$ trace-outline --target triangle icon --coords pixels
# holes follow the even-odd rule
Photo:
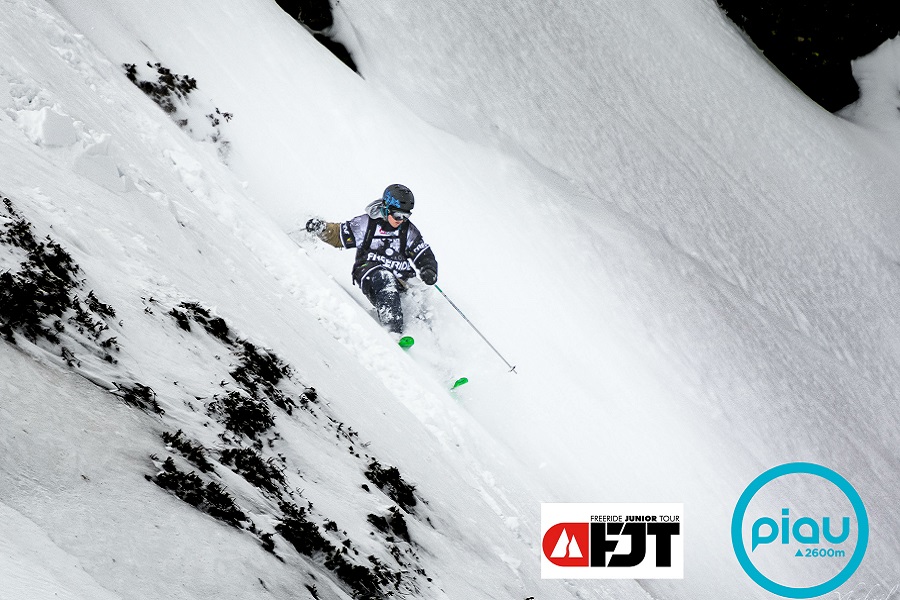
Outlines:
[[[798,549],[797,554],[796,552],[795,557],[801,557],[803,556],[802,551]]]
[[[566,530],[564,528],[559,539],[552,553],[551,554],[551,558],[565,558],[567,554],[567,549],[569,542]]]
[[[583,555],[578,544],[574,535],[573,534],[571,541],[568,546],[568,558],[583,558]]]

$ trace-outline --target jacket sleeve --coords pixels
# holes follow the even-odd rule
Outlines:
[[[323,230],[318,235],[319,238],[325,242],[337,248],[343,248],[344,246],[342,242],[340,227],[342,226],[338,223],[326,222]]]
[[[410,237],[407,249],[407,254],[412,260],[419,272],[425,268],[429,268],[437,274],[438,266],[436,258],[430,246],[426,243],[417,229],[410,232]]]
[[[434,254],[430,247],[426,247],[419,255],[413,259],[413,261],[418,270],[421,271],[427,267],[434,271],[436,275],[438,271],[438,265]]]

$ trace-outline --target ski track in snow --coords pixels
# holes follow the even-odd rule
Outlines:
[[[108,591],[87,574],[76,558],[56,546],[41,528],[5,504],[0,503],[0,517],[4,524],[4,535],[0,537],[0,561],[3,565],[0,575],[0,597],[9,600],[27,598],[34,600],[60,599],[65,600],[121,600],[123,596]]]

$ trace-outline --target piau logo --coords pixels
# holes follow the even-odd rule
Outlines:
[[[806,599],[831,593],[849,581],[862,562],[869,540],[869,520],[863,500],[852,484],[837,472],[816,463],[794,462],[773,467],[756,477],[742,493],[733,512],[731,534],[736,557],[748,576],[767,591],[787,598]]]

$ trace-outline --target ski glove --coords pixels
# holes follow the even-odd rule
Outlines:
[[[424,283],[428,285],[434,285],[437,280],[437,273],[433,268],[429,267],[424,267],[420,272],[420,276]]]
[[[312,218],[307,222],[305,227],[307,232],[316,234],[320,234],[325,228],[325,223],[323,220],[316,218]]]

